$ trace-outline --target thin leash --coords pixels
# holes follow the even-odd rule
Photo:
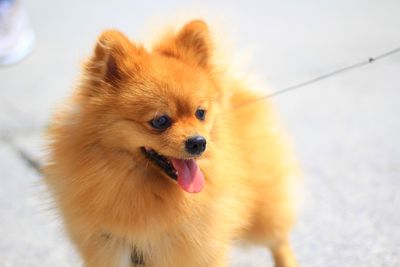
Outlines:
[[[400,51],[400,47],[381,54],[374,57],[370,57],[366,60],[361,61],[341,68],[314,78],[298,83],[282,89],[278,90],[266,95],[262,96],[258,98],[244,103],[236,108],[241,108],[250,104],[274,97],[294,90],[313,84],[339,74],[347,72],[361,67],[367,65],[374,63],[384,58],[392,56]]]

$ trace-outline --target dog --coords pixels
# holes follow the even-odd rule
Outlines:
[[[296,209],[292,189],[300,170],[270,101],[257,101],[259,94],[249,90],[243,81],[227,74],[223,66],[217,65],[214,46],[208,25],[203,20],[192,20],[177,31],[167,33],[149,49],[131,41],[119,31],[109,29],[99,36],[92,55],[84,65],[82,78],[72,96],[56,113],[48,132],[48,162],[44,168],[45,180],[59,210],[68,234],[87,267],[145,266],[150,267],[227,267],[227,254],[234,241],[241,240],[270,248],[276,267],[298,267],[289,242],[289,234],[295,220]]]

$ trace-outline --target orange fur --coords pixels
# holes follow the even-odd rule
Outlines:
[[[53,194],[71,238],[84,260],[86,267],[105,267],[130,266],[129,255],[134,250],[140,252],[147,267],[226,267],[226,254],[233,240],[243,239],[270,247],[277,267],[297,266],[288,242],[288,234],[294,220],[293,198],[290,190],[298,173],[297,166],[269,103],[257,102],[241,107],[243,103],[258,98],[239,81],[225,75],[213,62],[213,48],[206,24],[201,21],[191,21],[175,34],[168,35],[158,42],[151,51],[131,42],[123,34],[116,31],[106,31],[99,37],[94,53],[85,66],[82,80],[66,108],[60,109],[54,118],[49,134],[50,159],[45,169],[47,183]],[[207,140],[207,151],[196,160],[205,177],[204,190],[197,194],[186,193],[157,166],[148,160],[140,151],[140,147],[150,147],[161,154],[176,158],[188,158],[183,145],[186,138],[194,134],[202,134]],[[173,120],[173,125],[164,132],[155,132],[148,123],[158,114],[168,114]],[[199,121],[194,114],[199,105],[207,110],[205,122]]]

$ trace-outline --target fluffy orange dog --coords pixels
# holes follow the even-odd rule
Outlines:
[[[294,220],[293,202],[290,189],[297,174],[297,167],[270,106],[262,101],[244,105],[258,97],[238,81],[225,75],[215,63],[207,24],[201,21],[192,21],[175,33],[167,34],[150,51],[132,42],[119,31],[106,31],[99,37],[94,53],[85,66],[82,80],[68,106],[59,111],[50,130],[50,160],[45,169],[46,179],[64,219],[69,234],[88,267],[144,266],[149,267],[226,267],[226,255],[233,241],[240,239],[267,246],[271,249],[277,267],[297,266],[288,241],[288,234]]]

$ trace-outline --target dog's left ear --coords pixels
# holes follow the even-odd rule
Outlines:
[[[183,26],[183,28],[174,36],[166,38],[155,47],[155,51],[157,51],[165,55],[175,57],[184,60],[193,62],[201,67],[209,67],[211,59],[212,53],[212,48],[210,35],[207,24],[201,20],[193,20]]]

